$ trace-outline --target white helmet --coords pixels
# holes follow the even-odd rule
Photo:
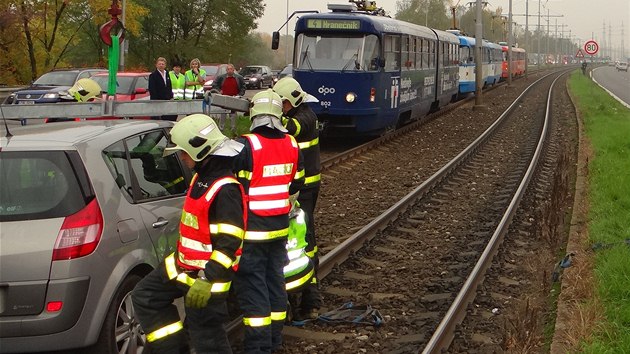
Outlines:
[[[318,102],[317,98],[307,93],[302,89],[300,84],[292,77],[285,77],[281,79],[273,86],[273,90],[280,95],[283,100],[288,100],[294,108],[305,102]]]
[[[267,126],[273,129],[279,130],[283,132],[287,132],[286,128],[283,127],[280,120],[282,116],[282,100],[280,96],[271,89],[267,89],[256,94],[252,99],[252,106],[250,109],[250,118],[252,122],[250,129],[251,130],[261,126]]]
[[[199,162],[209,155],[230,156],[235,156],[242,150],[243,144],[239,143],[224,136],[212,118],[204,114],[192,114],[175,123],[170,133],[171,135],[170,139],[171,143],[164,151],[164,157],[179,150],[185,151],[193,160]]]
[[[102,90],[100,86],[97,82],[92,79],[88,78],[82,78],[77,81],[68,91],[68,95],[75,99],[76,101],[81,102],[86,102],[100,95]]]

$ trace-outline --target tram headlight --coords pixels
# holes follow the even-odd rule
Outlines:
[[[350,103],[354,102],[356,98],[356,94],[352,92],[350,92],[345,95],[346,102]]]

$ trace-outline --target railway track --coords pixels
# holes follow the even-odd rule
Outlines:
[[[342,352],[416,352],[426,345],[426,352],[437,352],[449,344],[456,324],[460,321],[483,272],[488,266],[489,259],[474,265],[481,254],[491,255],[496,249],[522,195],[511,197],[517,191],[522,193],[534,170],[529,161],[540,154],[539,142],[531,136],[541,137],[545,134],[522,134],[532,130],[531,111],[524,116],[513,118],[506,114],[490,129],[450,163],[446,165],[411,193],[321,257],[320,274],[325,277],[322,285],[327,303],[340,304],[344,302],[369,303],[385,315],[387,322],[382,331],[350,326],[329,326],[314,322],[303,329],[287,328],[289,348],[309,348],[314,352],[328,352],[334,348]],[[437,326],[451,303],[455,304],[441,325]],[[541,131],[544,123],[537,117],[537,131]],[[455,297],[462,286],[471,290]],[[549,85],[551,80],[547,78],[536,83]],[[435,329],[439,329],[435,337],[426,336]],[[528,106],[526,103],[515,103],[511,107]],[[468,273],[477,274],[476,278],[468,279]],[[538,95],[542,90],[538,89],[528,94]],[[507,215],[501,214],[506,208],[510,210]]]

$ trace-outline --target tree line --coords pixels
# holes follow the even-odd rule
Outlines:
[[[155,59],[161,56],[167,58],[169,66],[176,61],[187,67],[191,58],[199,58],[202,63],[234,63],[236,67],[252,64],[268,65],[278,70],[291,61],[293,36],[282,36],[278,52],[270,50],[271,34],[256,32],[256,22],[264,13],[265,0],[198,0],[193,2],[181,0],[125,0],[125,38],[128,50],[125,56],[125,70],[152,70]],[[100,39],[98,31],[100,26],[111,19],[107,11],[112,4],[112,0],[0,0],[0,84],[22,84],[30,82],[43,73],[55,68],[72,67],[107,67],[107,47]],[[459,29],[469,36],[475,36],[475,11],[474,6],[453,4],[448,0],[397,0],[395,17],[401,20],[438,29]],[[483,37],[494,42],[507,41],[507,27],[502,8],[483,10]],[[517,24],[513,30],[515,43],[532,53],[538,49],[538,33],[530,29],[528,43],[525,43],[525,29]],[[541,28],[541,48],[556,48],[559,39],[548,38]],[[279,26],[285,21],[279,19]]]

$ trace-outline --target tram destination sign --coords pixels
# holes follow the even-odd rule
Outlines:
[[[361,26],[360,20],[329,19],[308,19],[305,26],[309,29],[335,30],[359,30]]]

